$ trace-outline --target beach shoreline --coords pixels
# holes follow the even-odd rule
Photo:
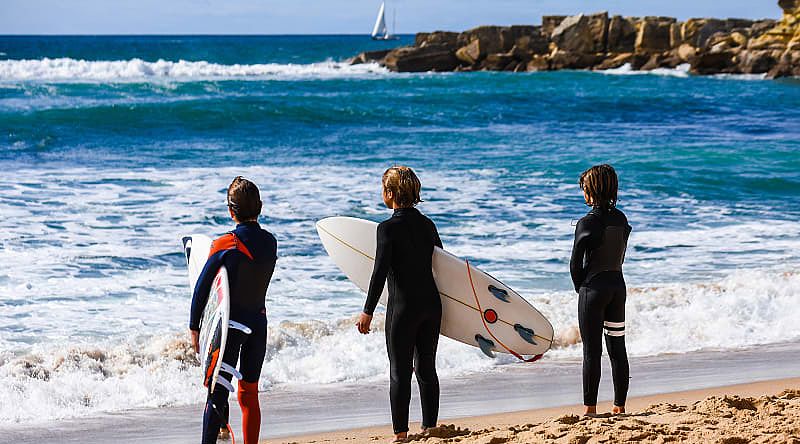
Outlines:
[[[712,397],[726,397],[755,398],[778,395],[785,390],[800,390],[800,377],[755,382],[634,397],[629,399],[627,404],[628,414],[632,417],[645,411],[653,405],[668,404],[679,406],[697,403]],[[572,405],[550,407],[495,414],[442,419],[439,425],[453,425],[457,428],[483,432],[475,437],[476,442],[491,442],[493,436],[511,428],[521,429],[532,424],[539,425],[549,421],[563,421],[565,416],[570,415],[581,416],[583,411],[583,405]],[[348,443],[357,442],[386,442],[392,438],[390,426],[386,425],[293,436],[263,440],[262,444]],[[601,415],[610,412],[612,404],[609,400],[598,403],[598,411]],[[429,438],[416,440],[420,442],[447,442],[447,438]],[[419,429],[419,423],[412,423],[410,434]],[[800,418],[795,418],[795,422],[800,422]]]
[[[440,423],[480,429],[487,428],[483,418],[517,418],[518,413],[501,412],[539,412],[541,419],[574,411],[581,401],[581,360],[544,360],[532,365],[522,364],[500,366],[491,371],[441,378]],[[263,417],[261,437],[269,443],[301,442],[328,437],[348,437],[352,430],[381,437],[391,432],[387,381],[333,386],[306,385],[298,387],[281,387],[264,392],[260,396]],[[741,384],[758,388],[741,393],[776,392],[789,386],[767,390],[758,385],[766,381],[785,381],[800,374],[800,361],[794,358],[800,350],[800,345],[791,342],[739,350],[700,351],[689,354],[631,358],[632,375],[629,406],[633,409],[639,408],[638,399],[667,399],[665,393],[681,393],[687,390],[701,391]],[[195,442],[201,430],[202,404],[130,410],[72,419],[33,424],[0,424],[0,436],[16,444],[31,444],[56,439],[61,443],[98,444],[112,442],[158,442],[164,444],[179,444]],[[603,402],[613,398],[608,360],[604,358],[600,391],[601,409],[608,407]],[[231,422],[236,438],[241,437],[240,410],[231,396]],[[420,418],[416,386],[412,391],[410,418],[413,423]],[[482,427],[470,426],[469,417]]]

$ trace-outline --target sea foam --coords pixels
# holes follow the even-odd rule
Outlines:
[[[307,78],[375,77],[388,72],[383,68],[375,64],[352,65],[331,61],[307,64],[238,64],[226,65],[201,61],[169,61],[161,59],[151,62],[139,59],[108,61],[77,60],[70,58],[45,58],[25,60],[0,60],[0,81],[91,81],[108,82],[121,81],[180,80],[261,79],[293,80]]]

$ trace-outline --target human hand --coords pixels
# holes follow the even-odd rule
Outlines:
[[[365,313],[361,313],[358,320],[356,324],[358,331],[362,334],[368,334],[370,331],[370,326],[373,316]]]
[[[195,353],[199,353],[199,331],[191,330],[190,331],[190,340],[192,347],[195,352]]]

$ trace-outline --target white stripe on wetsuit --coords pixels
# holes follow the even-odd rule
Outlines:
[[[620,337],[625,335],[625,322],[616,322],[604,321],[605,334],[609,336],[616,337]]]

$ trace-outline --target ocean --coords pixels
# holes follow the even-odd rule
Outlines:
[[[685,67],[638,74],[624,68],[608,72],[393,74],[376,65],[349,66],[343,60],[359,52],[399,44],[373,41],[363,36],[153,36],[51,37],[0,36],[0,177],[0,383],[7,391],[0,402],[0,424],[32,424],[130,409],[191,405],[204,400],[198,364],[186,343],[190,297],[180,238],[187,233],[218,235],[232,228],[225,205],[225,189],[235,175],[244,175],[260,185],[264,202],[262,224],[278,237],[280,257],[268,297],[269,343],[260,388],[267,392],[301,387],[322,390],[386,380],[388,367],[380,318],[374,335],[360,336],[353,325],[365,298],[331,263],[317,237],[313,222],[326,216],[347,215],[380,221],[390,215],[380,200],[380,176],[387,167],[401,163],[415,168],[423,184],[421,209],[437,223],[446,249],[473,262],[517,290],[552,320],[559,343],[542,362],[574,361],[582,352],[576,341],[577,301],[567,269],[575,222],[587,211],[577,184],[579,173],[595,163],[612,163],[620,175],[620,206],[633,226],[626,262],[628,352],[634,357],[685,356],[698,351],[733,351],[800,340],[800,222],[800,81],[769,81],[753,76],[690,77]],[[479,350],[443,338],[437,362],[442,378],[472,378],[521,366],[508,356],[488,360]]]

